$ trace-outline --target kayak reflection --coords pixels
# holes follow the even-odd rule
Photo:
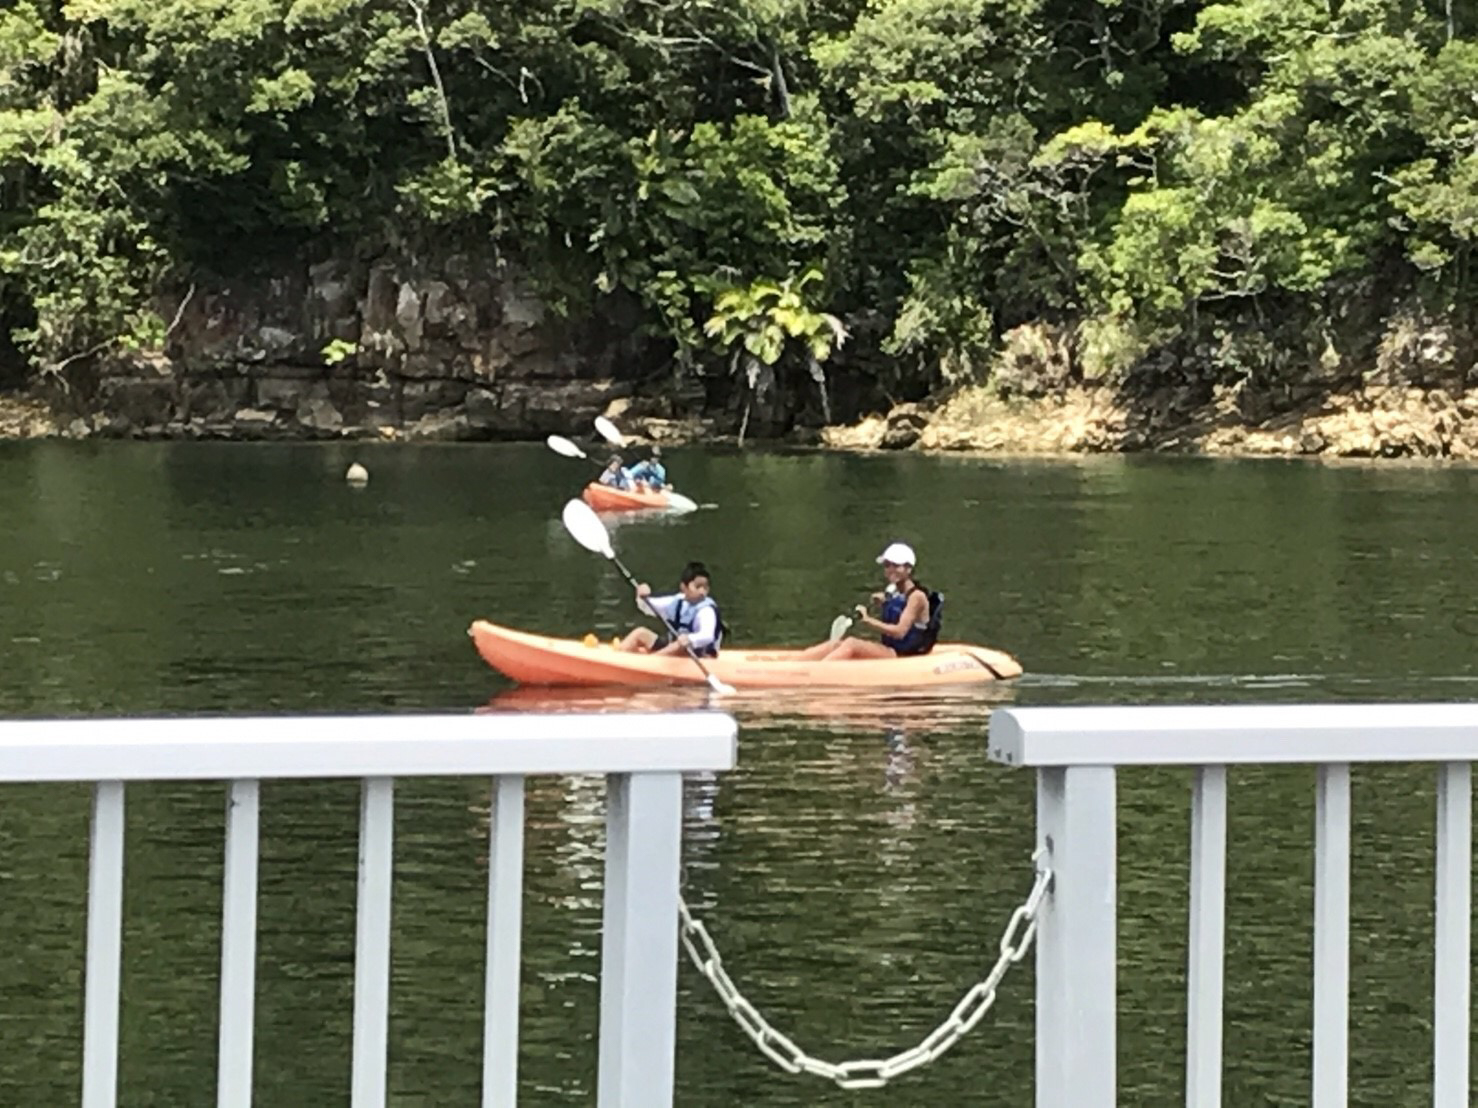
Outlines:
[[[992,708],[1013,701],[1016,687],[1005,682],[987,685],[930,688],[917,690],[826,688],[800,689],[742,689],[729,696],[716,696],[703,686],[663,686],[635,689],[627,687],[556,687],[518,686],[497,695],[477,711],[481,713],[518,712],[658,712],[712,710],[730,712],[742,725],[791,721],[835,731],[876,730],[895,740],[937,731],[971,731],[983,736]]]

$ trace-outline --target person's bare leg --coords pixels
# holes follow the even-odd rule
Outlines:
[[[625,652],[650,652],[657,639],[657,634],[648,628],[635,628],[622,640],[619,649]]]
[[[825,659],[841,646],[848,639],[834,641],[827,641],[797,652],[796,659],[804,661]]]
[[[836,661],[854,659],[886,659],[898,657],[893,649],[880,643],[854,638],[848,638],[842,640],[825,660]]]

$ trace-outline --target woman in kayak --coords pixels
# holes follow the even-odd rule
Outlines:
[[[881,604],[880,617],[874,618],[860,605],[856,608],[857,621],[879,631],[881,641],[876,643],[854,638],[823,642],[799,653],[802,660],[884,659],[930,653],[938,634],[938,602],[930,592],[913,579],[916,555],[910,546],[895,541],[876,560],[883,568],[888,584],[887,592],[873,594],[872,601]]]
[[[633,486],[630,473],[624,468],[620,455],[612,455],[607,465],[598,478],[600,484],[624,490],[630,490]]]
[[[667,596],[653,597],[649,585],[642,583],[635,588],[638,609],[660,616],[677,633],[675,637],[670,629],[661,636],[647,628],[634,628],[620,643],[620,650],[664,655],[684,654],[689,647],[699,656],[716,658],[722,640],[723,626],[717,604],[710,595],[711,580],[709,572],[702,562],[689,562],[681,574],[679,592]]]
[[[662,463],[660,446],[653,445],[648,459],[639,462],[628,471],[631,478],[640,485],[644,485],[652,491],[661,491],[667,483],[665,468]]]

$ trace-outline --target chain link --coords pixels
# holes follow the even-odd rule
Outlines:
[[[843,1089],[881,1088],[895,1078],[927,1064],[942,1056],[981,1021],[996,999],[997,988],[1011,966],[1024,959],[1034,939],[1039,908],[1050,887],[1052,875],[1041,848],[1032,855],[1036,878],[1026,901],[1014,911],[1000,941],[998,959],[988,975],[966,992],[947,1017],[916,1045],[885,1059],[866,1059],[834,1064],[806,1054],[794,1041],[779,1031],[744,997],[724,967],[722,959],[705,925],[693,917],[685,901],[679,897],[680,940],[694,966],[710,981],[732,1018],[764,1055],[789,1074],[807,1073],[830,1080]]]

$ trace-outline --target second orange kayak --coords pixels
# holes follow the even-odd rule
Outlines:
[[[1020,677],[1022,666],[1009,654],[968,644],[938,643],[930,654],[903,658],[812,661],[797,659],[798,650],[726,650],[705,664],[721,680],[737,688],[826,687],[900,688],[976,684]],[[515,681],[526,685],[643,686],[704,683],[704,677],[688,657],[621,652],[608,644],[587,645],[582,641],[533,634],[478,620],[468,630],[480,655],[490,666]]]
[[[583,500],[597,511],[613,512],[618,511],[664,510],[670,506],[667,492],[628,491],[594,482],[587,485],[582,494]]]

